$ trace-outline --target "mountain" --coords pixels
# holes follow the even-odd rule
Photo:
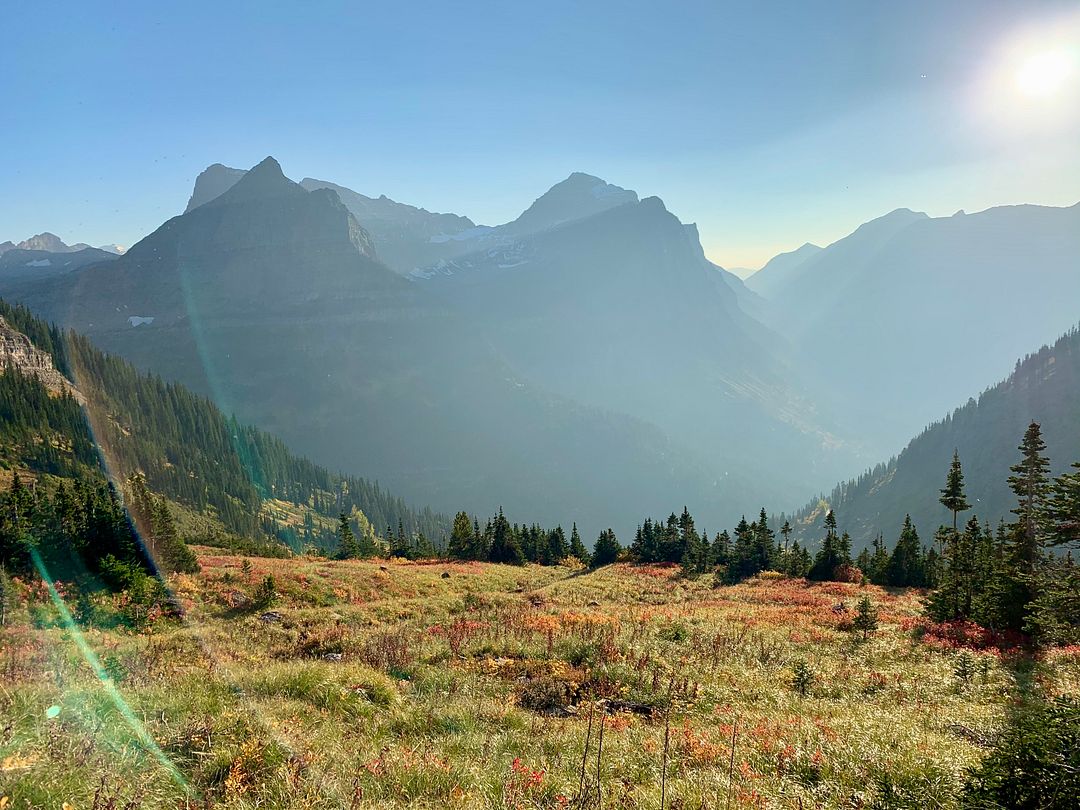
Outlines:
[[[1001,518],[1008,520],[1016,499],[1007,484],[1010,466],[1020,458],[1017,448],[1030,421],[1040,422],[1055,476],[1067,470],[1074,461],[1080,460],[1080,433],[1077,429],[1080,398],[1080,330],[1073,329],[1054,343],[1024,358],[1006,380],[991,388],[922,432],[895,458],[838,487],[824,501],[812,503],[798,515],[800,528],[816,527],[823,515],[822,502],[835,509],[842,528],[850,532],[857,545],[867,545],[880,530],[892,541],[906,514],[910,513],[924,539],[928,539],[940,524],[951,524],[951,514],[937,501],[955,449],[961,457],[968,499],[974,508],[963,517],[975,514],[995,525]]]
[[[185,209],[185,213],[220,196],[231,188],[245,175],[245,170],[227,167],[219,163],[215,163],[205,169],[197,176],[191,196]]]
[[[400,273],[407,274],[416,268],[437,260],[447,254],[446,244],[462,233],[473,231],[477,227],[469,218],[452,214],[434,213],[422,208],[396,202],[383,195],[377,198],[372,198],[330,182],[306,178],[299,184],[307,190],[330,189],[337,193],[342,202],[372,236],[380,257],[390,267]]]
[[[1080,253],[1080,205],[1064,208],[1027,205],[993,208],[980,213],[937,218],[902,209],[863,225],[851,235],[807,257],[790,270],[769,296],[767,321],[797,347],[799,363],[816,383],[812,396],[866,442],[865,451],[879,457],[895,451],[908,437],[991,380],[1006,376],[1010,359],[1053,339],[1075,324],[1080,313],[1080,279],[1076,258]],[[764,278],[751,288],[769,289]]]
[[[462,508],[489,515],[502,505],[513,515],[549,524],[574,521],[593,535],[617,519],[619,532],[631,531],[641,509],[664,510],[684,501],[714,504],[719,485],[707,462],[646,421],[606,408],[585,405],[520,373],[491,342],[479,325],[379,262],[373,240],[331,189],[306,190],[286,178],[270,157],[246,173],[223,194],[171,219],[120,257],[63,276],[4,283],[0,290],[40,314],[86,334],[104,349],[212,398],[223,410],[282,437],[291,446],[333,468],[377,476],[395,491],[448,512]]]
[[[811,243],[806,243],[798,249],[775,256],[760,269],[744,278],[744,282],[749,289],[766,298],[776,295],[797,273],[802,264],[821,252],[822,248]]]
[[[106,244],[108,245],[103,245],[98,248],[103,251],[117,255],[121,255],[126,252],[127,248],[116,244]]]
[[[43,232],[20,242],[16,244],[10,241],[0,242],[0,258],[12,251],[19,250],[27,253],[42,254],[52,254],[75,253],[83,254],[87,251],[102,251],[114,254],[121,254],[126,249],[117,245],[106,245],[99,248],[93,248],[85,243],[67,244],[57,236],[49,232]],[[89,256],[94,254],[85,254]]]
[[[48,276],[67,273],[87,265],[111,260],[116,255],[97,248],[86,248],[72,252],[55,252],[15,248],[0,254],[0,279],[14,280],[25,278],[41,279]]]
[[[566,179],[558,183],[533,202],[518,218],[502,227],[504,232],[511,235],[535,233],[565,223],[585,218],[622,205],[638,202],[638,195],[634,192],[608,183],[597,177],[579,172],[574,172]]]
[[[415,273],[416,281],[480,327],[517,370],[542,385],[595,407],[615,408],[654,425],[711,461],[714,479],[725,483],[715,506],[737,520],[738,510],[800,490],[851,463],[811,404],[801,395],[797,372],[785,363],[786,344],[740,307],[740,295],[753,296],[740,281],[706,260],[695,227],[682,224],[656,197],[642,199],[586,175],[575,175],[539,199],[566,201],[568,193],[598,188],[613,189],[598,196],[606,202],[623,200],[577,220],[561,221],[579,208],[569,204],[557,215],[553,203],[537,204],[518,220],[548,227],[513,239],[503,233],[502,241]]]
[[[55,235],[49,232],[44,232],[24,240],[16,245],[17,249],[58,253],[77,252],[91,247],[84,243],[79,243],[68,245]]]

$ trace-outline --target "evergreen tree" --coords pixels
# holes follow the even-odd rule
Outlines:
[[[725,530],[716,534],[710,549],[710,561],[713,567],[723,566],[725,567],[730,563],[731,555],[731,542],[729,533]]]
[[[883,537],[880,533],[872,543],[873,551],[870,557],[869,567],[865,570],[867,577],[874,585],[887,585],[887,577],[890,555]]]
[[[925,583],[924,559],[920,540],[909,515],[906,515],[902,529],[887,566],[885,577],[888,585],[899,587],[922,587]]]
[[[1009,528],[1007,545],[1003,557],[996,614],[1002,628],[1024,631],[1031,603],[1037,598],[1039,570],[1043,563],[1045,542],[1048,531],[1047,499],[1050,493],[1049,460],[1042,454],[1046,447],[1038,423],[1032,422],[1026,431],[1020,447],[1022,459],[1010,468],[1012,473],[1007,482],[1019,501],[1013,512],[1018,518]]]
[[[783,538],[783,552],[786,557],[789,549],[789,543],[790,537],[793,532],[793,529],[788,520],[785,520],[780,530],[780,533]]]
[[[872,603],[868,595],[863,594],[857,605],[856,614],[853,621],[853,628],[857,631],[862,632],[864,641],[868,639],[870,633],[875,632],[878,628],[878,612]]]
[[[964,478],[958,452],[955,450],[944,488],[940,490],[940,503],[953,514],[953,535],[955,536],[958,530],[958,514],[971,508],[964,491]]]
[[[509,522],[505,517],[501,508],[498,514],[489,524],[491,540],[489,555],[489,561],[494,562],[515,565],[524,565],[526,561],[517,538],[513,536]]]
[[[587,566],[590,562],[590,556],[583,543],[575,522],[573,522],[569,550],[571,556],[575,557],[581,562]]]
[[[1072,465],[1077,472],[1063,474],[1055,480],[1049,494],[1047,506],[1047,517],[1050,523],[1052,535],[1050,542],[1053,545],[1060,545],[1080,543],[1080,461]]]
[[[834,510],[828,510],[825,520],[826,535],[809,571],[806,577],[813,581],[826,581],[834,579],[838,568],[845,563],[841,538],[837,535],[837,524]]]
[[[350,525],[349,520],[345,512],[341,512],[339,516],[338,533],[338,551],[337,555],[339,559],[356,559],[364,556],[363,550]]]
[[[976,517],[972,517],[960,534],[956,535],[946,548],[940,581],[930,600],[929,613],[937,621],[949,621],[957,619],[968,619],[974,616],[981,583],[980,573],[977,568],[979,561],[979,551],[983,545],[981,525]]]
[[[570,556],[570,548],[566,538],[565,533],[561,526],[558,526],[548,533],[546,548],[546,553],[543,554],[542,563],[546,565],[555,565]]]
[[[454,559],[468,560],[475,559],[475,550],[473,526],[467,513],[462,510],[455,515],[447,548],[448,556]]]
[[[596,568],[613,563],[616,561],[622,549],[613,531],[609,528],[601,532],[596,542],[590,563],[591,567]]]

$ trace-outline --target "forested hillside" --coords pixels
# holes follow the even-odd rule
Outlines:
[[[879,532],[896,533],[908,513],[923,534],[931,534],[939,525],[952,522],[948,511],[938,502],[938,488],[955,450],[962,459],[973,512],[990,523],[1009,518],[1016,501],[1007,484],[1008,469],[1017,460],[1017,441],[1031,421],[1040,423],[1054,474],[1063,473],[1080,454],[1080,335],[1075,328],[1054,343],[1021,360],[1008,379],[992,387],[916,437],[900,455],[835,488],[828,497],[811,503],[796,516],[797,531],[815,536],[824,517],[823,501],[838,512],[857,546],[867,546]]]
[[[140,372],[121,359],[101,353],[86,338],[73,334],[63,335],[23,309],[0,301],[0,316],[52,357],[56,367],[68,376],[87,400],[87,421],[73,396],[53,397],[39,381],[10,369],[0,376],[0,453],[6,466],[65,477],[100,477],[99,448],[109,474],[118,481],[142,472],[149,489],[199,513],[215,517],[226,531],[249,539],[274,537],[297,550],[310,543],[321,548],[334,547],[338,513],[343,511],[381,534],[389,525],[411,536],[421,534],[437,542],[449,533],[449,520],[428,510],[414,510],[372,481],[334,474],[290,453],[280,440],[228,417],[209,401],[180,386]]]

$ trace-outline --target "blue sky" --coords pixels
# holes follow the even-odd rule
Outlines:
[[[775,253],[811,241],[827,243],[896,206],[941,215],[1010,203],[1072,204],[1080,200],[1080,82],[1075,74],[1051,97],[1028,98],[1014,87],[1015,65],[1047,46],[1075,54],[1080,35],[1077,3],[976,0],[881,2],[615,2],[469,3],[263,2],[109,3],[6,0],[0,70],[0,241],[50,229],[69,241],[132,243],[184,208],[194,176],[212,161],[245,167],[272,153],[295,180],[308,175],[491,224],[511,219],[548,187],[577,169],[663,199],[681,219],[698,223],[708,255],[726,266],[756,266]]]

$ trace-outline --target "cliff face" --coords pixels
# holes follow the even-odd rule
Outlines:
[[[0,373],[10,365],[18,369],[24,374],[38,378],[48,390],[58,395],[69,393],[81,404],[85,404],[85,398],[54,366],[49,354],[36,348],[27,336],[16,330],[0,316]]]

